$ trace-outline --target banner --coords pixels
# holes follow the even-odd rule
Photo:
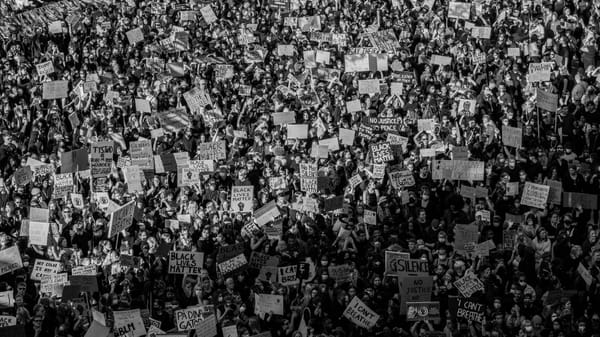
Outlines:
[[[176,133],[180,130],[190,127],[190,118],[185,108],[174,108],[167,111],[162,111],[154,115],[158,118],[161,128],[165,131],[169,132]]]
[[[471,273],[467,273],[466,275],[461,278],[454,281],[454,285],[460,292],[465,298],[469,298],[478,291],[484,291],[484,285],[475,274]]]
[[[128,228],[132,225],[135,207],[135,200],[133,200],[128,203],[122,206],[111,214],[109,226],[109,237],[116,235],[123,230]]]
[[[407,302],[407,321],[437,320],[441,319],[440,318],[440,301],[434,302]]]
[[[232,186],[231,199],[230,205],[232,212],[237,213],[244,213],[253,212],[254,186]]]
[[[401,277],[410,276],[425,276],[429,275],[429,266],[428,262],[420,259],[410,259],[409,254],[400,252],[386,251],[385,254],[385,270],[387,275],[396,275]]]
[[[545,208],[550,190],[550,186],[526,182],[524,187],[522,196],[520,204],[533,207],[543,209]]]
[[[358,326],[367,329],[371,328],[375,325],[379,318],[379,316],[357,297],[355,295],[351,301],[344,311],[343,316],[345,317]]]
[[[199,275],[203,267],[204,259],[204,253],[200,252],[178,251],[169,251],[169,265],[168,274],[188,274]]]
[[[18,269],[23,268],[23,264],[19,250],[17,246],[12,246],[1,251],[0,252],[0,275],[3,275]]]
[[[114,325],[113,329],[114,337],[138,337],[146,335],[146,330],[143,321],[141,317],[140,309],[133,309],[135,310],[117,311],[113,311],[114,321]]]

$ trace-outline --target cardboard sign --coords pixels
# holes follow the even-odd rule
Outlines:
[[[94,265],[90,265],[88,266],[77,266],[72,268],[71,274],[74,276],[96,276],[97,274],[97,267]]]
[[[282,56],[286,56],[293,57],[295,51],[295,47],[294,45],[284,44],[279,44],[278,47],[278,55]]]
[[[0,251],[0,275],[3,275],[19,269],[23,267],[21,256],[19,250],[17,246],[12,246],[8,248]]]
[[[68,152],[63,152],[61,155],[61,173],[70,173],[84,171],[89,169],[89,164],[88,153],[86,149],[79,149]]]
[[[413,173],[408,170],[399,171],[391,172],[388,174],[392,185],[395,189],[399,190],[406,187],[410,187],[415,185],[415,181]]]
[[[248,212],[252,212],[253,208],[254,188],[253,186],[233,186],[232,188],[230,205],[231,209],[234,213],[241,212],[243,213]]]
[[[43,82],[43,99],[48,100],[59,99],[68,97],[68,81],[53,81],[49,82]]]
[[[287,127],[287,138],[290,139],[307,139],[308,137],[308,124],[288,124]]]
[[[407,302],[407,321],[437,320],[440,319],[440,301],[434,302]]]
[[[49,227],[49,223],[45,222],[29,221],[29,234],[28,232],[29,239],[29,243],[33,245],[37,245],[46,246],[48,242]]]
[[[492,30],[491,27],[480,26],[476,26],[472,28],[472,37],[477,38],[486,39],[490,39]]]
[[[246,266],[248,262],[244,254],[240,254],[230,259],[218,264],[219,270],[220,271],[222,275],[228,275]]]
[[[215,13],[210,5],[208,5],[200,9],[200,12],[206,23],[209,25],[218,20],[218,19]]]
[[[429,266],[428,262],[420,259],[413,259],[407,258],[406,254],[401,253],[397,252],[386,251],[385,271],[387,275],[397,275],[401,277],[408,276],[425,276],[429,275]]]
[[[482,161],[449,160],[436,160],[432,162],[432,178],[435,180],[448,179],[452,180],[483,181],[484,179],[484,162]]]
[[[542,109],[552,112],[556,112],[558,108],[558,95],[553,93],[547,92],[538,88],[537,91],[537,95],[536,106]]]
[[[300,281],[297,277],[297,265],[291,265],[289,266],[281,267],[277,268],[278,272],[278,282],[284,286],[293,286],[297,285]]]
[[[392,153],[390,144],[386,142],[379,143],[370,145],[370,151],[373,157],[373,162],[378,164],[390,161],[392,161],[394,158]]]
[[[59,199],[64,197],[68,195],[68,193],[72,191],[74,186],[73,175],[70,173],[65,173],[61,174],[55,174],[54,179],[53,199]]]
[[[122,206],[111,214],[109,226],[109,237],[113,237],[122,231],[128,228],[132,225],[135,207],[135,200],[133,200],[128,203]]]
[[[226,159],[226,144],[224,140],[222,140],[217,142],[203,143],[198,144],[197,152],[197,156],[199,160],[215,160]]]
[[[139,42],[142,42],[144,39],[144,35],[142,29],[138,27],[128,31],[126,33],[127,38],[130,45],[135,45]]]
[[[42,76],[52,74],[55,70],[52,61],[48,61],[36,65],[36,70],[39,76]]]
[[[138,337],[146,335],[146,330],[143,321],[141,317],[140,309],[133,309],[135,310],[117,311],[113,311],[114,321],[114,325],[113,329],[114,337],[123,337],[121,336],[130,337]]]
[[[449,2],[448,11],[448,17],[451,18],[466,20],[469,20],[470,16],[471,5],[470,3],[454,2]]]
[[[11,326],[15,326],[17,321],[15,316],[0,315],[0,328]]]
[[[562,195],[562,183],[559,181],[549,179],[546,183],[550,188],[550,189],[547,202],[551,204],[560,205],[561,205]]]
[[[137,99],[136,97],[135,102],[135,108],[137,112],[144,113],[151,113],[151,106],[149,101],[145,99]]]
[[[362,108],[360,100],[356,99],[357,100],[347,101],[346,102],[346,108],[348,113],[362,111]]]
[[[177,331],[186,331],[198,328],[204,320],[206,320],[210,316],[214,316],[214,310],[213,306],[195,306],[188,308],[175,311],[175,316],[177,328]]]
[[[408,276],[400,278],[398,283],[401,302],[400,305],[400,314],[403,315],[407,314],[407,302],[423,302],[430,301],[433,288],[433,276]]]
[[[370,79],[366,80],[359,80],[358,83],[358,90],[359,94],[376,94],[380,93],[380,87],[379,80],[377,79]]]
[[[104,177],[110,174],[113,162],[114,142],[112,141],[108,141],[104,142],[96,142],[91,145],[90,154],[90,167],[92,178],[100,177]]]
[[[356,132],[353,130],[341,128],[339,130],[339,139],[341,143],[341,144],[345,145],[352,146],[354,142]]]
[[[375,325],[379,318],[379,315],[372,310],[363,302],[359,298],[355,296],[351,301],[342,315],[358,326],[367,329],[371,328]]]
[[[199,275],[203,267],[204,261],[204,253],[200,252],[178,251],[169,251],[169,265],[168,274],[188,274]]]
[[[551,76],[552,69],[555,63],[552,62],[544,62],[540,63],[529,63],[529,69],[527,78],[529,83],[549,81]]]
[[[451,313],[457,318],[464,318],[469,321],[473,321],[481,323],[483,320],[485,309],[484,305],[473,300],[463,298],[459,297],[449,297],[449,308]]]
[[[483,283],[479,280],[475,274],[471,273],[467,273],[466,275],[461,278],[456,280],[453,284],[460,292],[465,298],[469,298],[478,291],[483,291],[484,287]]]
[[[341,284],[345,282],[351,282],[354,270],[354,268],[349,265],[345,264],[343,265],[333,266],[329,266],[328,269],[329,276],[339,284]]]
[[[596,194],[592,194],[569,192],[563,192],[562,199],[562,207],[577,207],[580,205],[585,209],[589,209],[594,210],[598,209],[598,202]]]
[[[524,187],[522,196],[521,200],[521,204],[528,206],[542,209],[546,207],[546,205],[550,189],[550,187],[545,185],[537,184],[529,182],[526,182]]]
[[[295,113],[293,112],[280,112],[278,113],[274,113],[272,114],[273,120],[273,124],[276,125],[295,123]]]
[[[279,257],[253,251],[251,254],[249,264],[248,262],[249,267],[258,270],[265,266],[277,266],[279,263]]]
[[[478,229],[476,225],[469,225],[457,224],[454,229],[455,239],[455,248],[458,253],[462,254],[466,252],[473,252],[476,244],[479,238],[479,234]]]
[[[517,148],[522,148],[522,129],[520,128],[507,126],[503,125],[502,128],[502,141],[505,146],[509,146]]]
[[[195,87],[188,91],[183,94],[184,98],[192,112],[200,112],[208,105],[212,105],[212,101],[209,94],[205,90]]]
[[[254,312],[260,317],[265,317],[265,314],[269,314],[271,313],[277,315],[284,315],[284,304],[283,295],[265,294],[255,294],[255,308]]]
[[[91,323],[89,328],[86,333],[84,337],[108,337],[110,333],[111,328],[106,326],[95,320],[94,319]]]
[[[143,170],[153,170],[154,168],[153,157],[152,144],[150,140],[142,140],[130,142],[129,147],[130,145],[131,164],[137,166]]]
[[[280,215],[279,210],[274,200],[273,200],[254,212],[255,222],[260,226],[264,226],[264,225]]]
[[[510,46],[507,50],[507,56],[510,57],[520,57],[520,48],[516,47],[517,48],[510,48]]]
[[[8,290],[10,291],[6,291],[0,292],[0,308],[14,308],[15,302],[13,291],[14,290]]]
[[[434,65],[438,65],[442,66],[449,65],[452,63],[452,57],[451,57],[440,55],[435,54],[431,56],[431,64]]]
[[[44,278],[56,274],[60,272],[62,267],[60,261],[53,261],[38,259],[36,259],[33,270],[32,270],[30,278],[33,280],[37,280],[40,281]]]

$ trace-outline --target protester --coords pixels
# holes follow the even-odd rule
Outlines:
[[[600,261],[598,193],[600,187],[599,102],[600,69],[597,65],[600,4],[593,1],[499,1],[449,2],[444,0],[340,1],[97,1],[65,0],[57,2],[11,0],[0,3],[0,134],[0,335],[53,336],[277,336],[480,336],[583,337],[600,336]]]

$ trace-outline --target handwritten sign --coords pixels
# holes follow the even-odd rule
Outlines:
[[[396,252],[390,251],[385,251],[385,270],[387,275],[397,275],[401,277],[408,276],[424,276],[429,275],[429,267],[428,262],[418,259],[412,259],[405,253]]]
[[[472,273],[468,273],[461,278],[456,280],[453,284],[460,292],[465,298],[471,297],[475,292],[484,290],[484,286],[482,282]]]
[[[60,261],[52,261],[40,259],[36,259],[35,262],[34,267],[31,273],[31,279],[40,281],[44,278],[56,274],[60,272],[62,267]]]
[[[528,82],[532,83],[537,82],[542,82],[550,80],[551,73],[554,63],[552,62],[543,62],[539,63],[530,63],[529,65],[528,78]]]
[[[253,200],[254,186],[233,186],[231,193],[231,201],[230,205],[231,209],[234,213],[241,212],[241,213],[252,212],[253,208]]]
[[[545,208],[550,190],[550,187],[546,185],[537,184],[529,182],[526,182],[524,187],[522,196],[521,200],[521,204],[541,209]]]
[[[558,95],[542,90],[541,91],[538,87],[537,91],[537,95],[536,105],[540,108],[552,112],[556,112],[558,108]]]
[[[202,269],[204,261],[204,253],[200,252],[180,251],[170,251],[169,254],[169,267],[168,272],[171,274],[190,274],[199,275]]]
[[[142,42],[144,39],[144,35],[142,29],[138,27],[128,31],[126,33],[127,38],[130,45],[135,45],[139,42]]]
[[[59,81],[43,82],[43,100],[50,100],[64,98],[68,97],[68,81]]]
[[[117,311],[113,311],[114,320],[114,324],[113,331],[115,337],[120,337],[124,336],[129,337],[138,337],[146,335],[146,331],[141,315],[140,309],[133,309],[135,310]]]
[[[0,251],[0,275],[3,275],[23,267],[22,259],[17,246],[12,246],[8,248]]]
[[[365,80],[359,80],[358,83],[359,89],[358,87],[358,92],[361,94],[376,94],[380,93],[380,87],[379,80],[377,79],[369,79]]]
[[[278,282],[285,286],[293,286],[299,283],[300,280],[297,277],[297,265],[291,265],[289,266],[283,267],[279,267],[278,270]]]
[[[109,237],[116,235],[123,230],[128,228],[132,225],[135,207],[135,201],[133,200],[114,211],[111,215],[109,226]]]
[[[372,310],[363,302],[359,298],[355,296],[351,301],[344,311],[343,316],[351,321],[358,326],[364,328],[368,329],[373,327],[379,319],[379,315]]]
[[[522,148],[522,129],[520,128],[507,126],[503,125],[502,128],[502,141],[505,146],[509,146],[517,148]]]
[[[226,159],[226,144],[224,140],[221,141],[208,143],[199,143],[197,151],[198,153],[198,159],[203,160],[215,160]]]
[[[49,75],[55,71],[52,61],[48,61],[46,62],[40,63],[36,65],[36,70],[39,76]]]

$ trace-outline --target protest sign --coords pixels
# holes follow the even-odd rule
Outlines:
[[[352,279],[354,268],[347,264],[343,264],[345,265],[329,266],[328,269],[329,277],[336,281],[339,285],[345,282],[350,282]]]
[[[346,109],[348,113],[362,111],[362,108],[360,100],[356,99],[357,100],[347,101],[346,102]]]
[[[126,33],[127,38],[130,45],[135,45],[139,42],[142,42],[144,39],[144,35],[142,29],[138,27],[128,31]]]
[[[277,266],[279,263],[279,257],[270,255],[263,253],[252,251],[248,265],[250,269],[251,268],[258,270],[265,266]]]
[[[280,112],[278,113],[274,113],[272,114],[273,120],[273,124],[276,125],[295,123],[295,113],[293,112]]]
[[[550,80],[551,73],[554,63],[552,62],[542,62],[540,63],[530,63],[528,73],[528,82],[532,83],[537,82],[542,82]]]
[[[459,318],[464,318],[469,321],[474,321],[480,323],[483,321],[485,309],[484,305],[477,302],[473,300],[459,297],[449,297],[449,305],[450,313],[454,315],[454,317]]]
[[[244,244],[242,243],[235,243],[237,244],[232,244],[224,246],[219,247],[216,260],[218,263],[223,262],[237,256],[238,255],[243,253],[244,251]]]
[[[339,139],[341,143],[341,144],[351,146],[353,145],[356,131],[349,129],[340,128],[339,131]]]
[[[287,135],[288,139],[307,139],[308,137],[308,124],[288,124],[287,127]]]
[[[122,169],[123,174],[127,187],[128,192],[132,193],[140,191],[143,191],[142,180],[145,179],[143,172],[138,166],[133,165],[131,166],[127,166]]]
[[[402,189],[400,188],[410,187],[415,185],[414,175],[408,170],[398,171],[388,173],[392,186],[396,189]]]
[[[217,142],[203,143],[198,143],[197,154],[197,159],[202,160],[215,160],[226,159],[226,142],[223,140]]]
[[[398,132],[398,126],[401,122],[401,119],[397,117],[369,117],[367,120],[369,124],[375,131],[392,132]]]
[[[29,238],[29,243],[33,245],[37,245],[46,246],[48,242],[49,227],[49,223],[45,222],[31,221],[29,223],[29,230],[28,234]]]
[[[68,152],[63,152],[61,155],[61,173],[66,173],[79,172],[84,171],[89,169],[88,153],[86,149],[79,149]]]
[[[92,143],[90,150],[90,167],[92,178],[108,176],[110,173],[113,162],[114,142],[112,141],[106,141],[104,142],[98,142]]]
[[[591,286],[592,283],[594,279],[589,270],[580,262],[577,268],[577,271],[583,280],[584,280],[588,287]]]
[[[401,303],[400,304],[400,314],[403,315],[407,313],[407,302],[421,302],[430,301],[433,288],[433,280],[432,276],[406,276],[400,278],[398,283],[399,287]]]
[[[204,261],[204,253],[200,252],[180,251],[169,251],[169,265],[168,274],[190,274],[199,275],[203,267]]]
[[[0,275],[3,275],[23,267],[22,259],[17,246],[12,246],[1,251],[0,252]]]
[[[278,269],[278,282],[282,284],[284,286],[294,286],[299,283],[300,280],[297,277],[297,265],[292,265],[288,266],[276,268]]]
[[[169,132],[175,133],[190,126],[190,118],[185,108],[174,108],[166,111],[162,111],[154,115],[158,118],[160,123],[162,130]]]
[[[407,302],[407,321],[437,320],[441,319],[440,318],[440,302],[439,301],[435,302]]]
[[[135,200],[133,200],[128,203],[122,206],[111,214],[109,226],[109,237],[116,235],[123,230],[128,228],[132,225],[135,207]]]
[[[434,55],[431,56],[431,64],[434,65],[441,65],[439,66],[450,65],[452,62],[452,57],[434,54]]]
[[[453,284],[460,292],[465,298],[471,297],[475,292],[484,290],[484,285],[477,277],[474,273],[467,273],[463,277],[456,280]]]
[[[61,271],[61,261],[53,261],[38,259],[36,259],[33,270],[32,270],[30,278],[33,280],[41,281],[44,277],[48,277]]]
[[[363,302],[356,296],[355,296],[348,305],[342,315],[358,326],[364,328],[368,329],[373,327],[376,323],[380,316],[372,310]]]
[[[69,192],[73,191],[74,184],[73,177],[72,173],[64,173],[60,174],[54,174],[53,196],[52,194],[53,199],[59,199],[67,196]]]
[[[14,290],[8,290],[10,291],[6,291],[0,292],[0,308],[14,308],[15,302],[13,291]]]
[[[101,324],[101,323],[95,320],[93,320],[90,325],[84,337],[107,337],[111,335],[110,330],[111,328]]]
[[[72,268],[71,273],[74,276],[96,276],[97,272],[97,267],[94,265],[90,265],[88,266],[77,266]]]
[[[154,170],[153,155],[152,144],[150,140],[141,140],[139,141],[133,141],[129,143],[130,148],[131,162],[132,165],[137,165],[140,169],[145,170]]]
[[[199,10],[206,23],[210,25],[214,22],[216,22],[218,19],[214,11],[210,5],[208,5],[203,7]]]
[[[561,205],[562,195],[562,184],[561,182],[556,180],[548,179],[545,183],[550,187],[547,202],[551,204],[560,205]]]
[[[470,3],[454,2],[449,2],[448,9],[448,17],[451,18],[466,20],[469,20],[470,16],[471,5]]]
[[[238,337],[237,326],[238,325],[230,325],[226,326],[223,326],[222,329],[223,333],[223,337]]]
[[[33,207],[30,208],[29,217],[31,221],[45,222],[49,222],[49,209]]]
[[[114,320],[114,324],[113,329],[114,337],[120,337],[124,336],[129,337],[138,337],[146,335],[146,330],[143,321],[141,317],[140,309],[133,309],[135,310],[117,311],[113,311]]]
[[[476,26],[472,28],[472,37],[483,39],[490,39],[491,35],[492,28],[491,27],[481,26]]]
[[[222,275],[228,275],[246,266],[247,264],[247,260],[244,254],[240,254],[232,258],[222,262],[218,264],[219,270],[220,271]]]
[[[521,200],[521,204],[524,205],[544,209],[546,205],[550,189],[550,187],[545,185],[537,184],[529,182],[526,182],[524,187],[522,196]]]
[[[33,177],[33,173],[28,165],[20,168],[15,171],[13,175],[15,182],[16,186],[23,186],[27,184],[32,181]]]
[[[96,274],[93,275],[72,275],[69,279],[70,285],[79,287],[80,291],[84,291],[93,293],[99,291]]]
[[[469,225],[457,224],[454,229],[455,239],[455,248],[458,253],[473,252],[479,237],[479,232],[477,226]]]
[[[390,144],[386,142],[381,142],[379,143],[370,145],[370,151],[373,157],[373,162],[378,164],[390,161],[394,159],[391,149]]]
[[[294,45],[286,44],[279,44],[278,47],[278,54],[281,56],[288,56],[293,57],[295,50],[295,49]]]
[[[476,181],[482,181],[484,178],[484,161],[446,160],[436,160],[432,162],[432,177],[434,180],[445,179],[459,180]]]
[[[231,209],[234,213],[241,212],[252,212],[253,206],[253,200],[254,186],[233,186],[231,194],[231,201],[230,205]]]
[[[260,317],[264,318],[265,314],[269,314],[284,315],[284,304],[283,295],[265,294],[255,294],[255,313]]]
[[[1,315],[0,316],[0,328],[5,327],[11,326],[15,326],[16,324],[16,318],[15,316]],[[7,336],[9,335],[4,335]]]
[[[516,47],[514,48],[508,48],[507,51],[507,56],[510,57],[520,57],[520,48]]]
[[[418,259],[412,259],[405,253],[390,251],[385,251],[385,271],[387,275],[396,275],[401,277],[408,276],[425,276],[429,274],[429,267],[428,262]]]
[[[191,112],[200,112],[208,105],[212,105],[211,99],[208,93],[204,90],[197,87],[195,87],[188,91],[183,94],[185,100],[190,108]]]
[[[271,221],[280,215],[279,209],[278,209],[277,205],[274,200],[273,200],[254,212],[255,221],[258,225],[262,226]]]
[[[36,65],[36,70],[39,76],[49,75],[55,71],[52,61],[48,61],[46,62],[40,63]]]
[[[509,146],[521,149],[522,145],[522,129],[520,128],[507,126],[503,125],[502,128],[502,141],[505,146]]]
[[[42,91],[44,101],[45,100],[50,100],[64,98],[68,97],[68,81],[59,80],[61,81],[57,81],[45,82],[44,81]]]
[[[358,83],[359,89],[358,87],[358,92],[361,94],[376,94],[380,93],[380,87],[379,80],[377,79],[369,79],[365,80],[359,80]]]
[[[537,96],[536,105],[540,108],[552,112],[556,112],[558,107],[558,95],[542,90],[541,91],[538,87],[537,92]]]
[[[596,194],[592,194],[571,192],[563,192],[562,197],[562,207],[577,207],[581,205],[583,209],[589,209],[594,210],[598,209],[598,202]]]
[[[198,328],[201,324],[201,322],[205,320],[210,316],[214,316],[214,308],[211,304],[207,306],[196,306],[183,309],[175,311],[175,316],[177,331],[186,331]]]

